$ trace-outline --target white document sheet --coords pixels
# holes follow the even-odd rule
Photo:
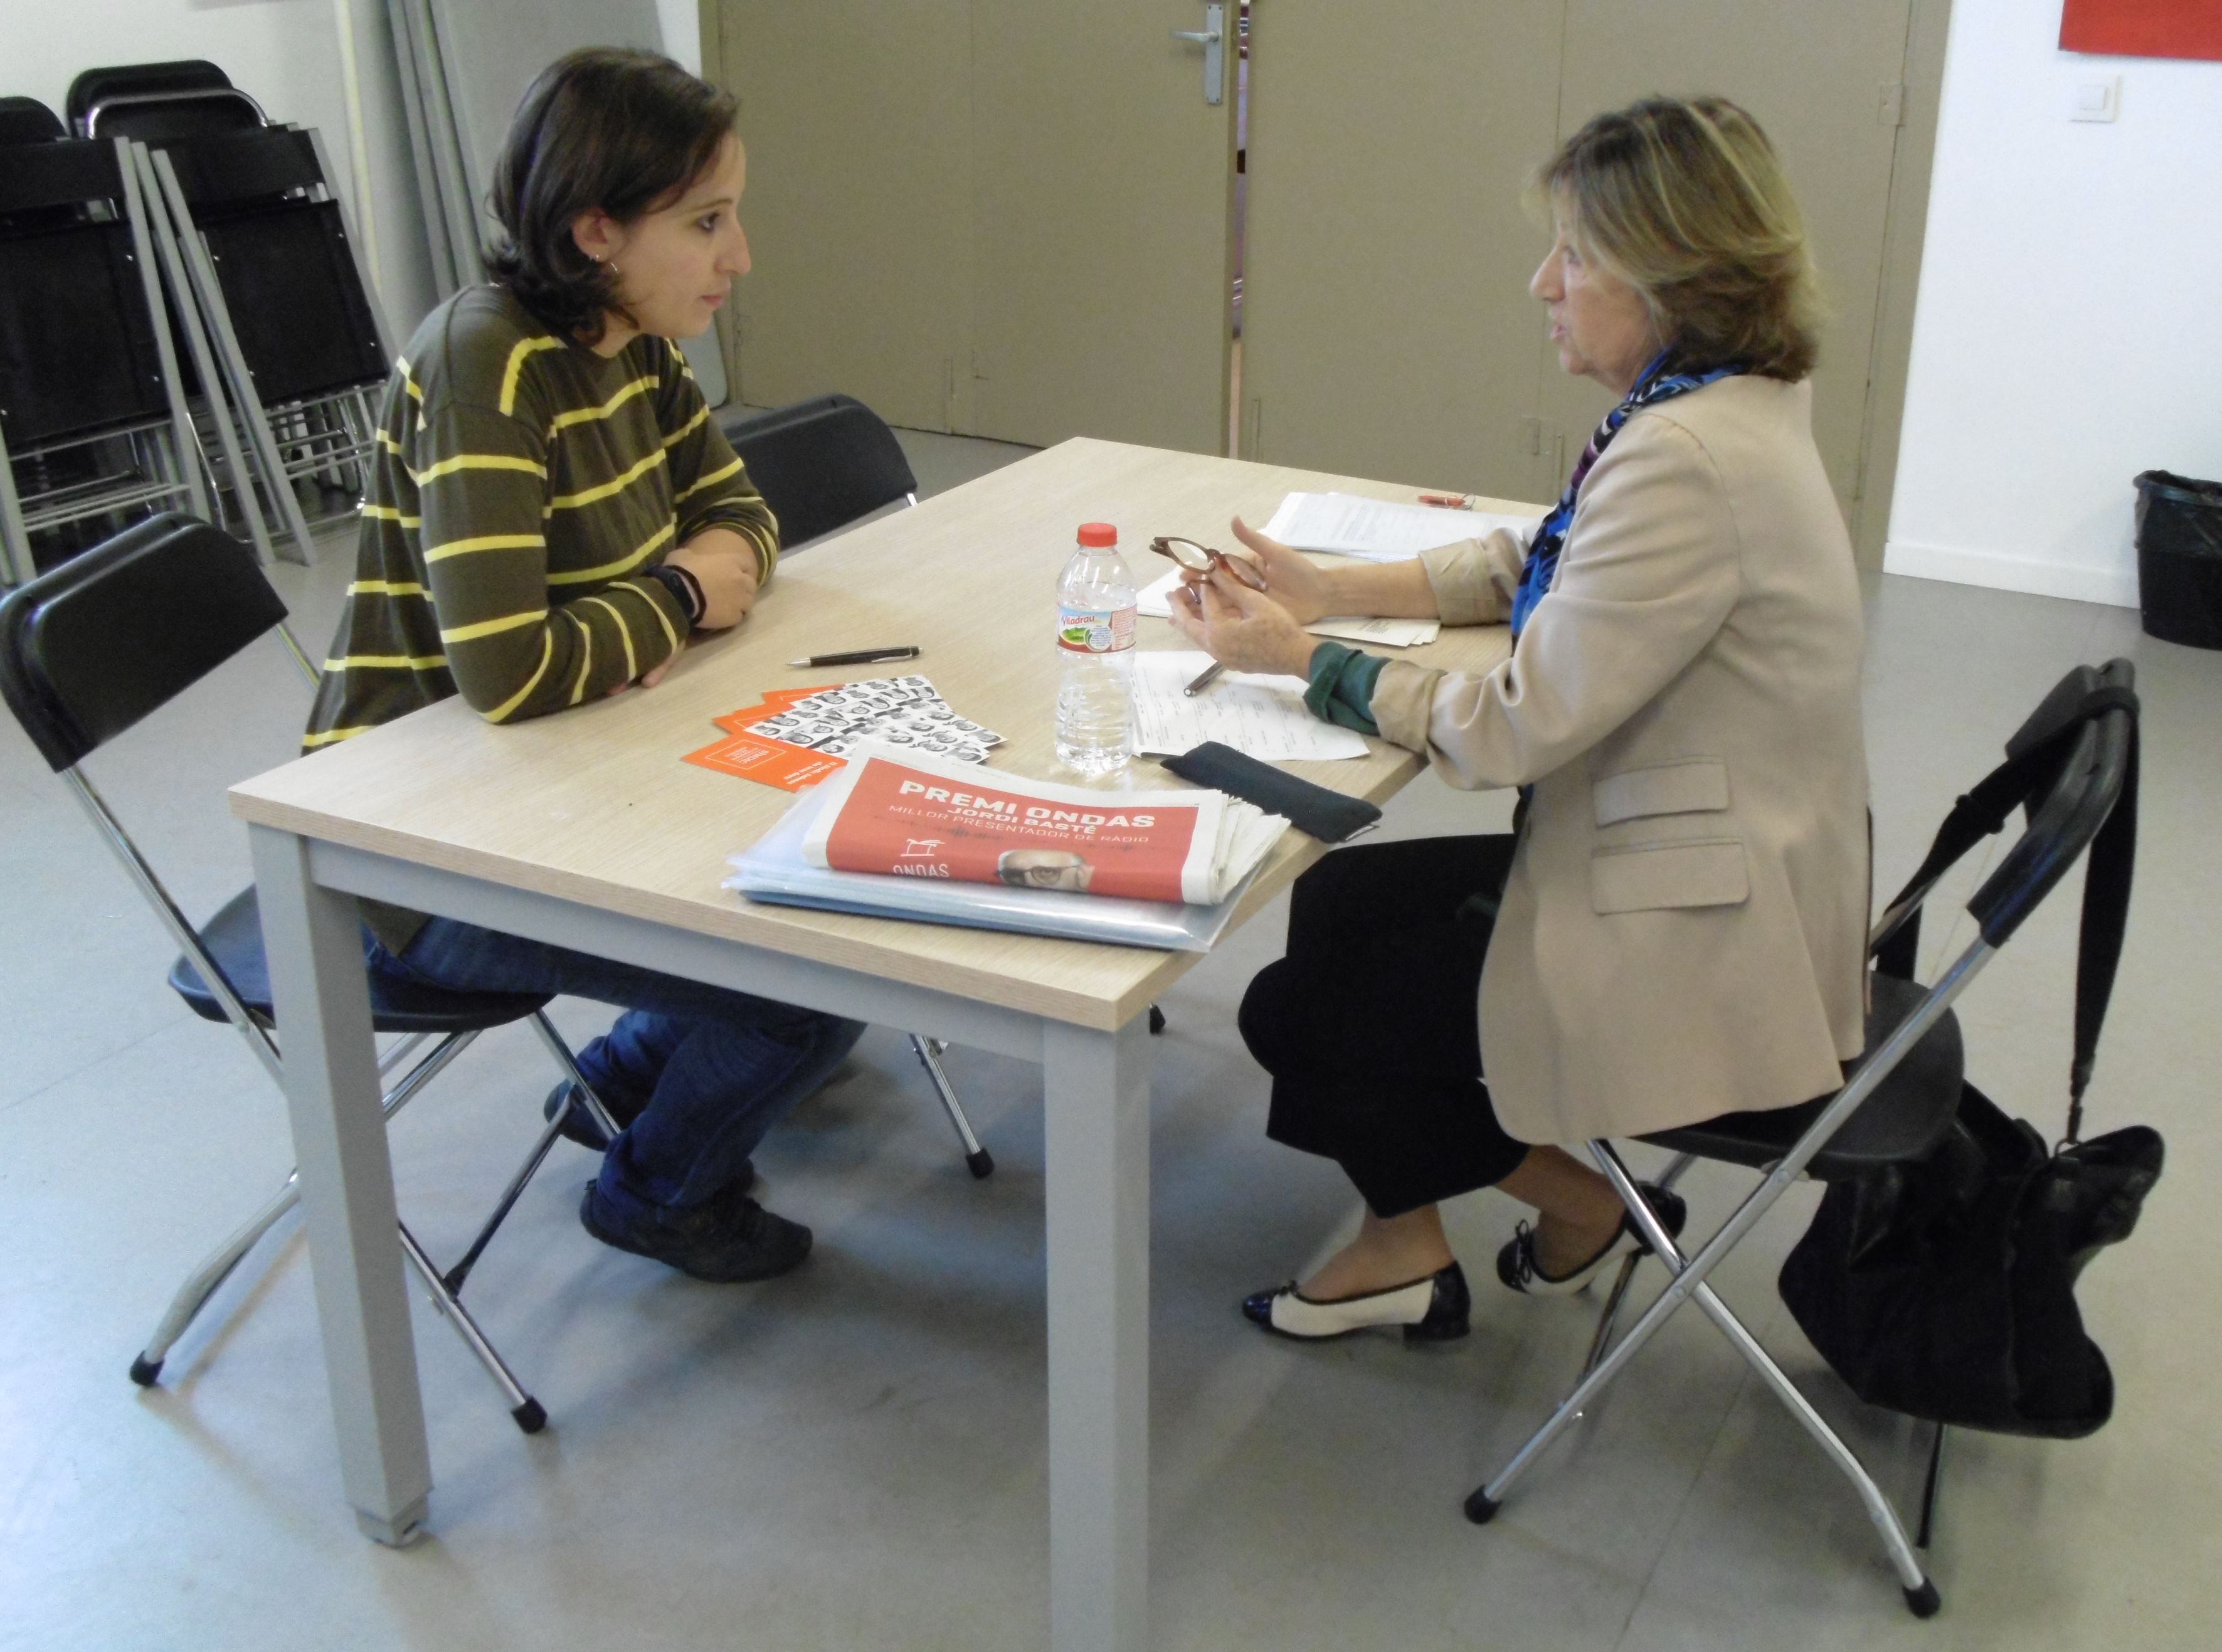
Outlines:
[[[1526,538],[1540,518],[1385,501],[1340,493],[1315,493],[1291,492],[1262,531],[1266,536],[1297,549],[1350,556],[1376,562],[1409,561],[1427,550],[1482,536],[1497,528],[1508,528]]]
[[[1324,619],[1305,628],[1313,635],[1340,640],[1370,643],[1386,647],[1405,648],[1437,641],[1441,629],[1440,621],[1428,619],[1340,617]],[[1171,596],[1180,579],[1180,570],[1176,568],[1138,592],[1138,612],[1144,617],[1169,618]]]
[[[1369,751],[1365,738],[1353,731],[1316,720],[1303,706],[1304,679],[1290,675],[1224,672],[1196,697],[1183,695],[1184,686],[1211,664],[1210,656],[1200,651],[1137,651],[1133,680],[1138,744],[1143,752],[1173,756],[1215,740],[1264,761],[1302,761],[1363,757]]]

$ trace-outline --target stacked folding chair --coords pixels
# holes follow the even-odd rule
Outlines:
[[[2008,744],[2009,763],[1975,791],[1994,791],[2006,775],[2016,789],[1983,830],[1998,830],[2013,803],[2025,808],[2026,827],[1966,905],[1979,933],[1930,988],[1914,983],[1905,937],[1949,858],[1930,862],[1884,914],[1871,937],[1872,987],[1866,1052],[1837,1092],[1787,1109],[1732,1115],[1645,1139],[1677,1155],[1658,1183],[1670,1186],[1698,1158],[1759,1169],[1764,1178],[1708,1240],[1686,1251],[1666,1231],[1611,1142],[1595,1139],[1588,1147],[1670,1277],[1665,1290],[1616,1344],[1610,1339],[1637,1258],[1629,1258],[1613,1288],[1580,1380],[1549,1419],[1465,1504],[1469,1519],[1486,1524],[1544,1450],[1576,1423],[1674,1312],[1694,1301],[1854,1486],[1881,1540],[1912,1613],[1926,1618],[1942,1604],[1897,1513],[1863,1465],[1706,1281],[1800,1175],[1831,1181],[1866,1176],[1928,1157],[1955,1124],[1963,1083],[1963,1050],[1952,1002],[2089,847],[2134,784],[2137,713],[2131,663],[2118,659],[2100,670],[2079,666],[2055,688]]]
[[[153,237],[135,169],[122,141],[67,139],[59,118],[31,98],[0,99],[0,582],[20,583],[35,575],[31,535],[149,507],[209,509],[183,385],[163,315]]]

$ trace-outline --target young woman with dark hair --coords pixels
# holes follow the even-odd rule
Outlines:
[[[394,367],[361,516],[356,569],[304,743],[315,751],[456,694],[491,723],[512,723],[659,682],[693,634],[739,624],[774,573],[778,527],[712,417],[673,339],[702,333],[750,257],[736,210],[746,178],[731,97],[652,53],[599,47],[567,55],[533,82],[511,124],[492,198],[505,234],[484,260],[490,283],[458,292],[428,316]],[[581,1205],[581,1222],[597,1238],[709,1280],[759,1279],[791,1270],[809,1251],[811,1233],[750,1199],[750,1151],[767,1128],[830,1075],[862,1033],[857,1023],[475,927],[365,902],[366,944],[373,970],[454,989],[573,994],[621,1006],[625,1012],[578,1059],[621,1132],[608,1142],[563,1085],[548,1101],[572,1138],[606,1151]]]

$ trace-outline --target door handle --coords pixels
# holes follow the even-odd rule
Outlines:
[[[1224,57],[1224,4],[1214,3],[1205,5],[1204,28],[1196,31],[1170,30],[1173,40],[1203,46],[1203,87],[1206,104],[1215,106],[1222,104],[1225,77]]]

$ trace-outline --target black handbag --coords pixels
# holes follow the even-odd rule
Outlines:
[[[1833,1184],[1779,1276],[1782,1298],[1816,1349],[1862,1400],[1941,1423],[2043,1437],[2079,1438],[2100,1429],[2112,1414],[2115,1387],[2104,1354],[2087,1334],[2073,1293],[2080,1273],[2100,1248],[2128,1237],[2163,1165],[2158,1133],[2140,1125],[2081,1142],[2081,1109],[2124,935],[2134,846],[2137,754],[2133,731],[2122,796],[2091,848],[2078,950],[2075,1033],[2066,1138],[2052,1150],[2031,1124],[2008,1116],[1971,1084],[1964,1086],[1955,1127],[1930,1158]],[[2080,693],[2046,705],[2008,745],[2008,761],[1958,802],[1920,870],[1890,910],[1907,915],[1876,952],[1878,970],[1911,979],[1918,937],[1918,901],[1938,875],[2045,784],[2085,721],[2136,700],[2126,688],[2086,684]]]

